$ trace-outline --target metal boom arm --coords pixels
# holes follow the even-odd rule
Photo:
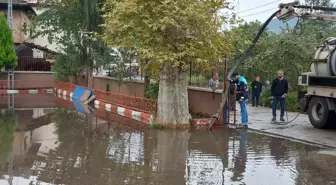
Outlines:
[[[295,17],[299,17],[303,19],[318,20],[322,20],[327,21],[336,22],[336,15],[326,14],[321,11],[336,11],[336,8],[323,7],[305,6],[299,5],[299,1],[296,1],[291,3],[281,4],[279,6],[279,10],[276,15],[276,17],[280,20],[287,21],[294,18]]]

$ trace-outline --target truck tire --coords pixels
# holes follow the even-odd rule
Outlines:
[[[330,111],[326,100],[325,98],[317,97],[312,97],[309,103],[308,111],[309,119],[311,123],[315,128],[324,129],[328,128],[330,127],[332,123],[331,123],[334,116],[334,111]]]

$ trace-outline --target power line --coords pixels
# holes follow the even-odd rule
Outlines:
[[[269,9],[262,11],[251,14],[245,15],[240,17],[247,17],[255,15],[262,13],[263,13],[273,10],[274,10],[275,12],[276,8],[271,8],[273,9]]]
[[[269,3],[265,4],[252,8],[248,9],[238,12],[237,13],[237,14],[245,12],[256,9],[269,5],[280,1],[281,0],[277,0],[273,1]]]

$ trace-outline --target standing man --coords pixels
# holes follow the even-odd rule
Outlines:
[[[260,100],[260,96],[262,91],[263,85],[260,81],[260,77],[258,76],[256,76],[256,78],[252,83],[251,85],[252,89],[252,107],[256,106],[257,107],[259,106]],[[256,99],[256,104],[255,102]]]
[[[238,73],[234,71],[233,76],[234,78],[237,82],[237,100],[240,104],[241,110],[241,120],[243,128],[248,128],[248,116],[247,107],[249,94],[248,91],[248,87],[246,79]]]
[[[280,121],[285,121],[284,117],[285,109],[285,97],[287,96],[288,92],[288,82],[285,78],[284,80],[283,74],[284,74],[282,70],[279,70],[278,73],[278,78],[274,79],[272,83],[271,89],[272,99],[273,99],[272,110],[273,115],[272,122],[275,122],[276,120],[276,115],[277,105],[279,101],[280,103],[281,110],[280,117]]]
[[[213,78],[209,80],[208,85],[210,88],[214,90],[215,89],[219,88],[220,84],[219,79],[218,81],[219,77],[219,76],[217,72],[213,75]]]

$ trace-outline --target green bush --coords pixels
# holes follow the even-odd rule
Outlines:
[[[151,99],[155,99],[155,101],[158,97],[159,87],[159,83],[152,83],[154,84],[150,84],[148,90],[147,89],[145,97]]]
[[[295,92],[289,92],[286,101],[286,110],[289,111],[299,111],[299,104],[297,96],[297,92],[293,91]],[[266,107],[272,107],[272,99],[270,99],[271,95],[271,93],[270,86],[268,86],[264,88],[262,95],[260,99],[260,105]],[[278,106],[279,108],[279,103]]]
[[[286,103],[286,107],[288,111],[299,111],[299,103],[297,95],[297,92],[289,92]]]
[[[3,67],[4,67],[7,69],[13,69],[17,67],[18,63],[18,58],[15,51],[14,47],[14,44],[12,36],[12,32],[9,27],[7,23],[7,21],[4,15],[0,13],[0,72]]]

